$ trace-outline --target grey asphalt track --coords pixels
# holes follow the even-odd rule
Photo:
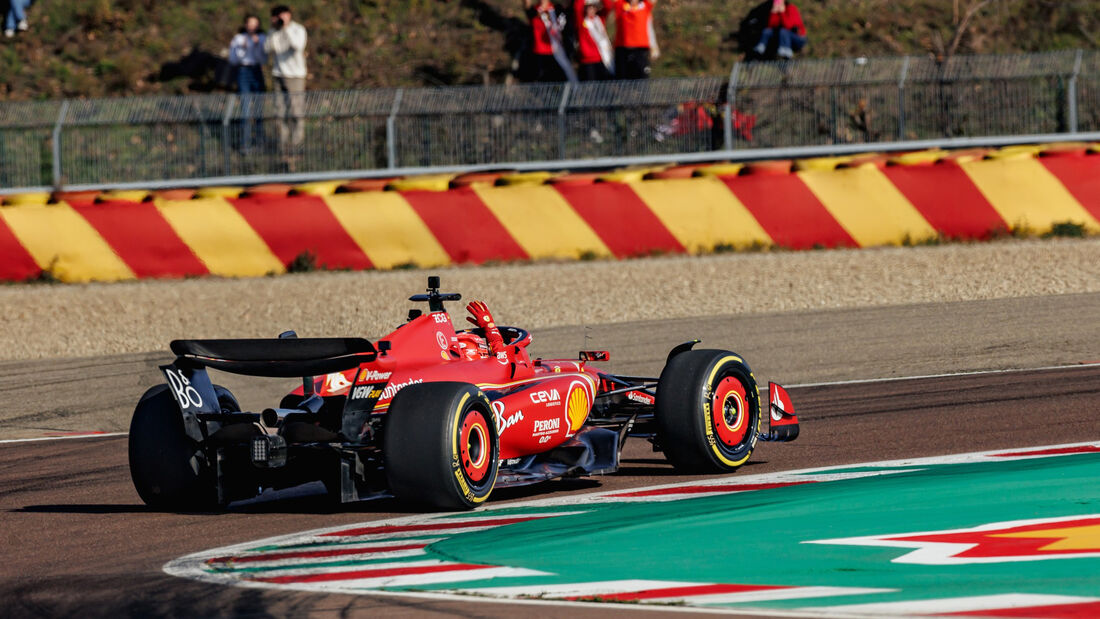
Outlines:
[[[783,384],[931,374],[971,370],[1042,367],[1100,359],[1100,293],[866,308],[698,318],[535,329],[532,355],[571,358],[582,348],[611,350],[612,358],[607,368],[623,374],[658,374],[669,349],[685,340],[702,339],[700,346],[735,350],[748,360],[759,381],[774,380]],[[147,387],[164,381],[155,367],[172,359],[164,342],[164,351],[66,360],[0,361],[0,439],[34,437],[52,433],[89,431],[126,432],[134,404]],[[294,385],[294,381],[251,379],[221,375],[214,378],[231,389],[246,409],[265,407]]]
[[[409,513],[410,507],[388,499],[335,509],[309,497],[254,504],[219,514],[157,513],[144,508],[131,486],[126,461],[126,437],[0,444],[0,525],[5,559],[0,564],[0,616],[298,616],[563,616],[562,608],[413,599],[266,591],[220,587],[169,577],[160,571],[166,561],[198,550],[308,529],[366,521]],[[788,384],[961,371],[1067,365],[1100,358],[1100,294],[1029,299],[607,325],[590,329],[588,348],[611,348],[616,371],[657,372],[668,348],[682,340],[700,336],[708,346],[736,349],[753,364],[758,379]],[[987,374],[795,388],[791,392],[803,421],[803,435],[793,445],[762,444],[745,470],[753,473],[898,458],[1100,439],[1100,366],[1081,366],[1068,369]],[[125,430],[128,414],[144,387],[156,382],[155,364],[165,356],[153,354],[102,359],[0,364],[0,438],[79,430]],[[559,481],[493,494],[497,502],[564,493],[625,488],[684,480],[642,441],[630,442],[619,474],[598,478]],[[571,355],[584,344],[583,330],[561,328],[536,332],[536,352],[548,356]],[[286,382],[241,390],[243,404],[261,405]],[[611,607],[599,610],[571,610],[568,615],[637,616],[636,610]]]

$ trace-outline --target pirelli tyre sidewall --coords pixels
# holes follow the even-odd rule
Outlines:
[[[393,399],[385,421],[383,451],[385,470],[390,491],[399,498],[441,509],[471,509],[483,503],[489,496],[495,484],[499,462],[499,441],[488,398],[475,386],[466,383],[438,382],[411,385],[401,390]]]
[[[694,350],[676,355],[667,363],[659,379],[656,407],[659,443],[667,458],[677,469],[687,472],[732,472],[748,461],[757,443],[761,421],[760,396],[751,370],[740,356],[732,352],[719,350]]]

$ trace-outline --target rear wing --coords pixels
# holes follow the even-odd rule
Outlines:
[[[277,339],[236,339],[176,340],[171,342],[170,348],[185,365],[210,368],[241,375],[283,378],[313,376],[348,370],[375,359],[378,353],[371,342],[362,338],[281,338]]]
[[[312,338],[298,339],[289,332],[284,338],[267,339],[175,340],[169,347],[178,356],[173,363],[159,367],[166,379],[171,394],[183,416],[185,433],[198,443],[206,439],[204,427],[199,421],[201,415],[217,415],[222,411],[217,395],[206,370],[210,368],[240,375],[281,378],[300,377],[311,389],[313,376],[348,370],[373,360],[378,356],[375,348],[368,340],[360,338]],[[312,396],[312,389],[306,395]]]

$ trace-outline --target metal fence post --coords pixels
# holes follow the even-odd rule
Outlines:
[[[567,108],[571,92],[572,86],[572,82],[566,82],[563,89],[562,97],[557,110],[559,125],[559,157],[563,160],[567,159],[567,138],[565,113]]]
[[[197,105],[196,100],[191,99],[191,107],[194,111],[197,117],[197,122],[199,129],[199,165],[200,175],[204,177],[208,176],[207,169],[206,149],[207,135],[207,124],[206,119],[201,110]]]
[[[729,82],[727,89],[727,101],[725,106],[723,122],[724,136],[724,144],[725,150],[733,150],[734,146],[733,125],[734,105],[736,98],[736,91],[741,69],[741,62],[735,62],[731,70]]]
[[[403,96],[403,89],[399,88],[396,92],[390,115],[388,116],[386,126],[387,154],[388,166],[391,170],[397,168],[396,133],[396,126],[395,128],[396,117],[399,111]]]
[[[830,143],[834,144],[838,143],[839,133],[838,129],[839,117],[839,92],[838,88],[835,84],[830,87],[830,122],[829,127],[830,139]]]
[[[906,119],[905,116],[905,82],[907,78],[910,62],[910,56],[905,56],[903,62],[898,81],[898,140],[901,141],[905,140]]]
[[[52,135],[52,183],[55,189],[59,191],[62,189],[61,143],[61,136],[62,126],[65,121],[69,105],[69,100],[62,100]]]
[[[223,155],[224,175],[231,175],[231,152],[230,123],[232,112],[236,104],[237,96],[230,93],[226,99],[225,109],[223,114],[222,125]],[[246,117],[243,122],[251,122]]]
[[[1078,107],[1077,86],[1078,78],[1083,60],[1083,50],[1078,49],[1076,53],[1073,72],[1069,80],[1067,92],[1067,116],[1069,133],[1074,134],[1078,132]]]

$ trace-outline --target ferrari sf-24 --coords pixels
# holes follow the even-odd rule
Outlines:
[[[659,378],[606,373],[593,364],[610,359],[607,351],[581,351],[576,359],[532,359],[527,349],[533,338],[525,329],[496,325],[486,305],[477,301],[468,305],[472,328],[456,331],[443,303],[461,300],[461,294],[439,292],[439,277],[430,277],[427,291],[408,300],[427,304],[427,313],[412,308],[405,323],[375,343],[362,338],[298,338],[292,331],[270,339],[177,340],[170,343],[175,362],[159,367],[167,381],[146,391],[136,406],[129,431],[129,462],[133,483],[144,502],[159,509],[212,510],[263,492],[321,480],[332,497],[347,502],[391,495],[437,509],[471,509],[486,501],[494,488],[530,484],[560,477],[614,473],[627,437],[646,438],[679,472],[730,473],[748,461],[758,441],[791,441],[798,436],[798,421],[788,393],[778,384],[769,383],[767,414],[762,414],[760,393],[750,368],[738,354],[724,350],[696,350],[697,339],[672,348]],[[211,382],[207,369],[258,377],[302,378],[302,383],[275,407],[245,413],[230,390]],[[768,417],[768,431],[761,432],[763,417]]]

